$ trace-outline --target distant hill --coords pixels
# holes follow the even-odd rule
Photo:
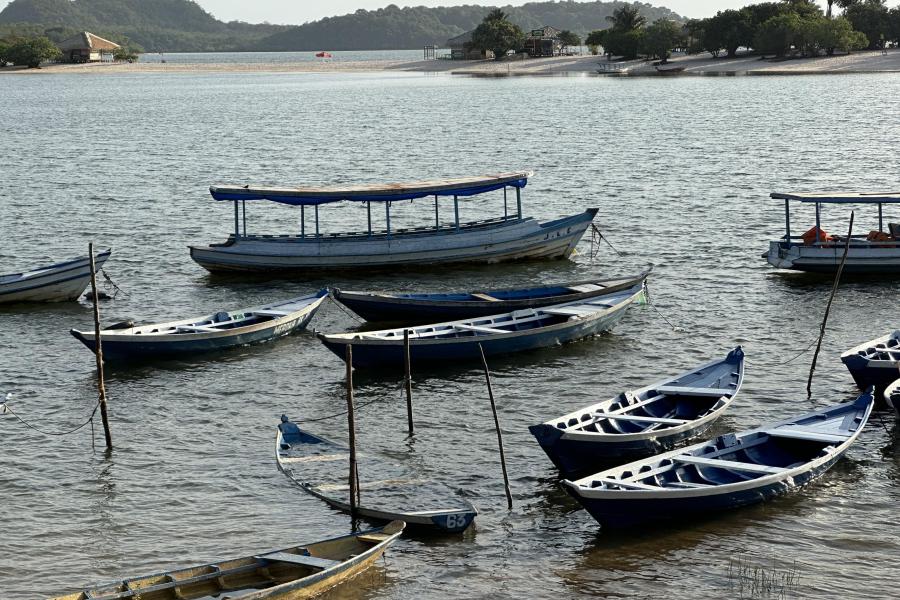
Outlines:
[[[434,43],[441,46],[448,39],[475,28],[494,6],[466,6],[429,8],[420,6],[401,8],[393,4],[381,9],[369,11],[359,10],[351,14],[319,20],[277,33],[261,41],[254,48],[258,50],[279,51],[393,49],[411,49]],[[576,32],[583,37],[590,31],[609,27],[606,19],[615,9],[627,4],[636,4],[650,23],[661,18],[683,20],[679,15],[668,9],[637,2],[577,2],[569,0],[560,2],[534,2],[519,7],[511,6],[501,7],[511,20],[527,31],[547,25]]]
[[[494,6],[468,6],[428,8],[422,6],[401,8],[393,4],[378,10],[359,10],[351,14],[324,19],[298,26],[280,26],[219,21],[191,0],[14,0],[0,14],[0,37],[14,33],[46,32],[56,42],[80,30],[87,30],[116,41],[132,41],[147,51],[185,52],[194,51],[282,51],[411,49],[434,43],[440,45],[450,38],[475,28]],[[500,7],[525,31],[547,25],[571,30],[583,36],[591,30],[607,27],[606,17],[626,2],[578,2],[567,0],[529,3],[519,7]],[[682,19],[669,9],[635,2],[649,22],[661,18]]]
[[[262,39],[289,28],[285,26],[255,25],[238,22],[225,23],[216,19],[191,0],[13,0],[0,14],[0,34],[21,28],[31,33],[36,25],[53,30],[48,33],[56,40],[78,30],[89,30],[105,37],[121,39],[125,37],[149,51],[223,51],[248,49]]]

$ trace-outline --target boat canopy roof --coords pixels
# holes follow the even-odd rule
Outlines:
[[[313,187],[288,187],[284,188],[243,186],[210,186],[210,192],[215,200],[267,200],[290,205],[318,205],[346,200],[357,201],[388,202],[398,200],[414,199],[432,196],[471,196],[508,187],[525,188],[528,178],[534,173],[527,171],[480,176],[404,183]]]
[[[852,193],[839,192],[833,193],[780,193],[776,192],[771,194],[771,198],[810,203],[855,204],[871,204],[900,203],[900,192],[874,192]]]

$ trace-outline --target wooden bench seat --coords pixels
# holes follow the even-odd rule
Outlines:
[[[483,326],[470,325],[462,324],[454,324],[453,328],[458,330],[478,332],[496,334],[503,334],[510,333],[510,331],[501,329]]]
[[[770,436],[829,443],[842,443],[848,440],[848,436],[797,429],[784,428],[778,427],[764,432]]]
[[[260,316],[267,316],[279,318],[289,315],[292,311],[287,311],[271,309],[253,310],[253,314]]]
[[[594,284],[589,283],[585,284],[570,286],[566,289],[579,293],[585,293],[602,290],[605,287]]]
[[[181,332],[202,333],[217,332],[221,332],[223,329],[211,326],[183,325],[179,325],[181,326],[177,326],[177,330]]]
[[[665,424],[678,425],[684,424],[689,422],[688,420],[657,417],[641,416],[634,416],[626,414],[609,413],[601,412],[594,412],[593,416],[600,418],[628,421]]]
[[[320,570],[324,570],[340,564],[341,561],[334,560],[305,555],[282,552],[276,552],[269,554],[256,556],[255,558],[276,562],[281,562],[288,563]]]
[[[689,455],[683,455],[672,458],[673,460],[681,463],[690,464],[701,466],[707,466],[724,469],[755,473],[772,474],[780,473],[788,469],[781,467],[777,467],[715,458],[711,458]]]
[[[627,481],[611,478],[597,478],[592,480],[592,482],[599,482],[608,486],[613,485],[628,489],[637,490],[652,490],[657,491],[661,489],[657,486],[654,486],[640,483],[633,481]]]
[[[718,398],[722,396],[731,395],[735,393],[734,389],[728,388],[717,388],[695,387],[671,385],[666,385],[656,388],[656,391],[667,396],[688,396],[712,398]]]
[[[585,308],[579,308],[574,306],[572,307],[566,307],[548,308],[542,309],[542,312],[552,315],[563,316],[581,316],[595,313],[597,311]]]

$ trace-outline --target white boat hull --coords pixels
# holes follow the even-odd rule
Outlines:
[[[59,302],[77,300],[90,282],[90,264],[88,256],[21,274],[0,276],[0,303],[33,302]],[[109,250],[95,256],[96,270],[100,270],[110,255]]]
[[[767,256],[768,262],[777,268],[822,273],[835,273],[843,258],[844,246],[840,243],[824,246],[809,246],[793,244],[786,248],[783,241],[772,241]],[[895,248],[883,246],[866,246],[854,245],[849,249],[844,271],[848,273],[900,273],[900,247]]]

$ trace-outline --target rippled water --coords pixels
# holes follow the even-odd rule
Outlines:
[[[139,74],[5,77],[0,86],[2,272],[83,252],[89,239],[115,248],[107,270],[128,294],[102,306],[105,321],[189,316],[299,294],[330,283],[350,288],[464,289],[634,272],[653,262],[652,307],[635,307],[612,334],[573,345],[492,361],[515,506],[507,512],[483,373],[471,366],[414,374],[416,437],[407,441],[399,372],[356,376],[358,402],[376,400],[358,414],[360,448],[406,462],[461,489],[482,513],[465,536],[404,539],[390,551],[385,564],[335,597],[384,598],[463,597],[718,597],[739,595],[728,562],[743,552],[744,564],[796,575],[793,594],[806,597],[894,596],[897,571],[896,503],[900,481],[897,429],[889,412],[878,413],[846,459],[818,483],[790,497],[678,528],[605,536],[560,488],[555,473],[526,426],[684,369],[743,343],[749,357],[745,387],[717,431],[745,428],[853,397],[857,391],[838,358],[843,349],[897,327],[897,282],[852,281],[843,285],[835,302],[810,402],[804,398],[809,355],[790,361],[815,339],[829,283],[774,273],[760,257],[770,238],[782,235],[782,208],[766,197],[771,190],[854,188],[893,189],[899,177],[895,151],[900,81],[894,76],[645,79],[557,78],[476,79],[406,75]],[[349,520],[293,487],[274,467],[273,430],[282,411],[301,421],[343,409],[343,364],[306,332],[273,344],[236,350],[211,359],[108,371],[115,453],[92,452],[90,429],[62,438],[40,436],[2,415],[3,467],[0,471],[0,598],[14,600],[37,597],[81,584],[311,540],[349,529]],[[587,241],[571,262],[269,281],[211,277],[188,259],[187,244],[223,240],[230,228],[231,207],[211,202],[205,188],[215,182],[298,183],[401,180],[517,169],[537,170],[525,193],[526,211],[544,220],[599,205],[599,225],[620,254],[605,246],[592,264]],[[91,324],[89,305],[0,308],[0,388],[14,392],[13,409],[45,429],[63,430],[82,421],[95,402],[93,358],[66,330]],[[297,211],[254,205],[249,209],[250,231],[286,232],[298,226]],[[323,208],[323,229],[365,222],[364,209]],[[313,323],[325,331],[345,330],[355,323],[332,304]],[[496,197],[462,207],[463,219],[497,214],[501,202]],[[344,442],[346,425],[339,417],[310,428]],[[825,211],[825,229],[842,229],[848,217],[843,208]],[[417,210],[430,219],[431,206],[403,205],[391,217],[413,221]],[[861,211],[856,222],[864,229],[877,223],[874,211]],[[809,210],[792,215],[797,229],[814,220]]]
[[[161,62],[174,63],[203,64],[213,63],[218,64],[254,64],[258,63],[275,64],[287,64],[300,62],[321,61],[322,59],[315,57],[316,51],[306,52],[251,52],[229,53],[145,53],[140,56],[140,62],[157,63]],[[363,61],[415,61],[423,59],[423,50],[379,50],[357,51],[331,51],[325,47],[320,50],[331,52],[330,62]],[[449,54],[449,49],[437,49],[437,55]]]

